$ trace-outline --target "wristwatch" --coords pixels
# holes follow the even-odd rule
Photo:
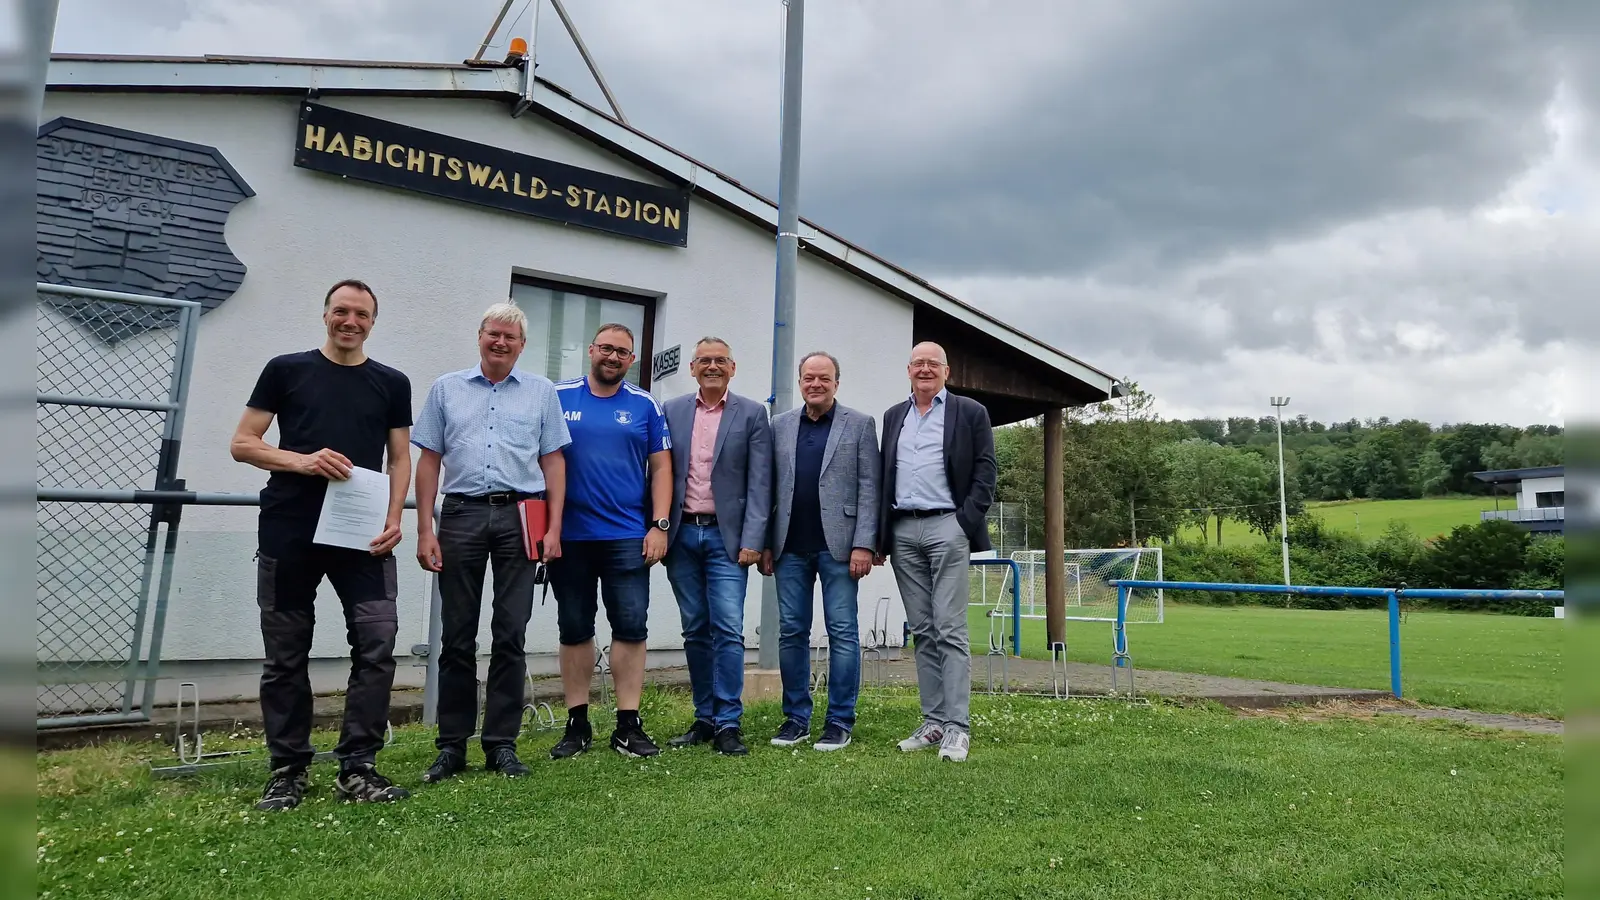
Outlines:
[[[654,527],[664,532],[669,531],[670,527],[670,519],[666,518],[662,518],[656,520],[652,523]]]

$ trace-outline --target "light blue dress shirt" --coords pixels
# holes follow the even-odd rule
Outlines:
[[[442,455],[442,493],[476,495],[506,491],[537,493],[546,489],[539,458],[572,443],[554,385],[545,377],[516,368],[500,384],[492,384],[479,366],[440,376],[433,384],[411,432],[411,443]]]
[[[955,505],[948,483],[943,452],[945,417],[948,395],[945,389],[940,390],[926,414],[920,413],[914,395],[897,439],[897,463],[894,504],[896,509],[907,510],[952,509]]]

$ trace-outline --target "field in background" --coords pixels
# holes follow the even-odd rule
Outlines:
[[[1460,496],[1409,500],[1356,500],[1306,503],[1307,509],[1333,530],[1359,535],[1363,540],[1376,540],[1393,520],[1405,522],[1419,538],[1426,539],[1446,534],[1456,526],[1478,522],[1480,511],[1495,509],[1493,497]],[[1241,522],[1226,521],[1222,530],[1222,545],[1259,544],[1267,540]],[[1181,537],[1184,542],[1197,543],[1204,537],[1197,527],[1191,526],[1182,530]],[[1515,497],[1500,497],[1500,509],[1515,508]],[[1213,522],[1209,539],[1214,546],[1215,535]]]
[[[547,757],[556,731],[525,732],[521,749],[534,774],[514,782],[485,774],[474,743],[469,774],[438,786],[420,786],[417,777],[435,755],[427,729],[403,725],[379,765],[415,794],[396,805],[342,805],[330,799],[331,764],[316,767],[309,802],[292,812],[264,815],[250,809],[265,775],[261,761],[180,782],[152,782],[141,762],[164,748],[137,744],[38,755],[38,897],[355,897],[413,898],[538,896],[691,898],[1226,897],[1560,897],[1563,889],[1563,757],[1559,738],[1472,731],[1452,724],[1346,718],[1298,722],[1288,716],[1241,716],[1214,708],[974,696],[972,757],[959,765],[894,747],[921,719],[914,694],[902,692],[864,696],[852,745],[835,753],[773,748],[765,742],[782,720],[776,702],[751,703],[744,718],[751,756],[723,759],[702,746],[640,762],[598,749],[610,729],[597,727],[597,750],[558,764]],[[687,695],[651,691],[642,710],[647,726],[663,741],[693,718]],[[316,745],[329,748],[337,736],[322,732]]]
[[[1217,607],[1178,604],[1167,594],[1165,623],[1129,625],[1129,651],[1135,667],[1328,686],[1388,690],[1389,684],[1387,612],[1383,610],[1294,610],[1255,606]],[[1403,696],[1429,705],[1562,717],[1564,619],[1432,611],[1406,613],[1401,629]],[[1069,659],[1105,665],[1111,661],[1112,627],[1108,622],[1067,622]],[[1049,658],[1043,620],[1024,620],[1022,649],[1026,657]],[[981,666],[987,643],[988,621],[975,607],[969,619],[975,665]]]

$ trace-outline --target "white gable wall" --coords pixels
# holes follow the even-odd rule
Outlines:
[[[664,246],[295,168],[292,163],[298,113],[295,99],[260,95],[94,94],[50,92],[42,121],[66,116],[216,147],[257,193],[234,208],[226,226],[227,243],[249,270],[239,291],[202,319],[179,470],[191,490],[253,492],[265,485],[266,473],[231,460],[228,441],[262,365],[274,355],[317,347],[324,339],[319,306],[328,284],[355,276],[371,282],[381,301],[368,353],[411,376],[415,412],[435,376],[476,363],[475,331],[483,308],[508,296],[513,273],[533,274],[658,296],[654,350],[683,344],[685,360],[695,338],[711,332],[729,339],[740,365],[733,389],[761,401],[769,395],[774,236],[697,199],[690,202],[688,248]],[[185,514],[162,655],[165,660],[253,660],[262,655],[254,593],[255,511],[251,508],[190,508]],[[911,340],[912,305],[828,264],[801,254],[796,350],[827,349],[843,362],[841,402],[878,416],[907,392],[904,363]],[[603,172],[659,184],[663,182],[532,114],[513,120],[503,104],[485,100],[329,97],[319,103]],[[399,652],[426,640],[428,581],[414,561],[414,522],[408,513],[401,556]],[[660,567],[652,578],[651,648],[682,647],[678,611]],[[326,585],[318,601],[317,657],[347,657],[338,602]],[[898,635],[902,618],[892,575],[886,565],[865,579],[861,592],[864,628],[878,597],[891,597],[892,632]],[[532,654],[556,650],[554,599],[535,609],[527,640]],[[761,579],[753,574],[747,607],[746,642],[755,647]],[[685,367],[653,387],[662,399],[694,389]],[[479,646],[489,643],[486,614]],[[814,631],[824,633],[819,604]]]

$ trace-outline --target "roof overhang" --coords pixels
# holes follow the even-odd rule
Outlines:
[[[1515,469],[1482,471],[1472,473],[1472,477],[1480,481],[1492,484],[1514,483],[1537,478],[1562,477],[1564,473],[1564,466],[1531,467]]]
[[[297,95],[391,95],[495,99],[513,106],[523,97],[523,69],[495,62],[475,65],[245,57],[140,57],[57,54],[51,57],[46,90],[92,92],[256,93]],[[1126,391],[1118,379],[969,305],[907,271],[802,218],[799,237],[801,250],[828,261],[912,303],[924,305],[1036,361],[1074,383],[1069,393],[1096,401],[1120,396]],[[619,121],[543,79],[535,79],[531,111],[597,143],[668,180],[691,188],[698,196],[777,234],[778,205],[721,173]]]

